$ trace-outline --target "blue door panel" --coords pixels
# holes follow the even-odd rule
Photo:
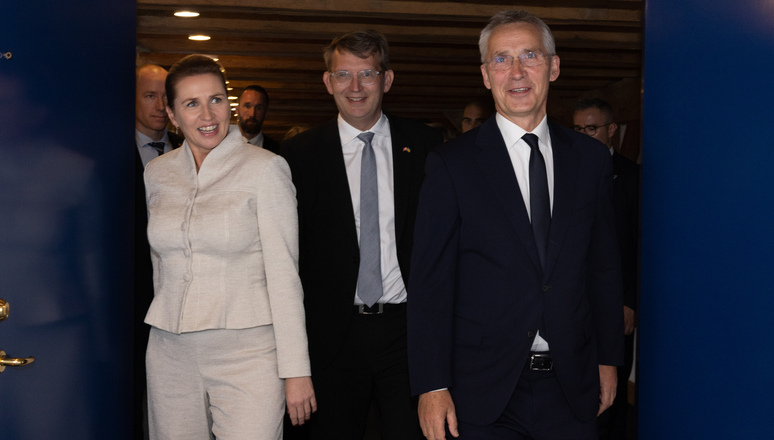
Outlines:
[[[0,375],[3,402],[0,412],[0,437],[4,440],[31,439],[122,439],[131,437],[131,352],[133,260],[133,111],[134,105],[135,1],[122,0],[33,1],[5,1],[0,16],[0,54],[11,54],[0,58],[0,202],[0,297],[9,303],[9,318],[0,322],[0,348],[11,357],[35,356],[31,365],[6,368]]]

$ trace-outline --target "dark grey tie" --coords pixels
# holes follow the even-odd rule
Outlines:
[[[366,132],[361,134],[357,137],[365,144],[363,148],[361,166],[360,193],[360,258],[357,288],[360,299],[370,307],[374,305],[383,294],[381,267],[381,260],[377,174],[375,156],[371,142],[375,133]]]
[[[529,164],[530,211],[533,234],[539,256],[541,267],[545,269],[545,261],[551,217],[548,184],[545,160],[539,149],[538,140],[538,136],[527,132],[522,138],[529,145],[531,149]]]
[[[163,142],[151,142],[146,145],[149,145],[155,149],[158,153],[159,156],[163,154],[164,154],[165,143]]]

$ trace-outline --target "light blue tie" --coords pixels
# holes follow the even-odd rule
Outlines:
[[[369,307],[373,306],[383,295],[381,268],[381,260],[377,174],[375,157],[371,142],[375,133],[367,132],[359,134],[358,138],[364,142],[361,165],[360,196],[360,256],[358,280],[357,286],[360,299]]]

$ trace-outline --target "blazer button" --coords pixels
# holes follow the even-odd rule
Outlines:
[[[528,338],[534,338],[535,336],[535,332],[533,331],[528,331],[528,335],[527,333]]]
[[[550,288],[550,286],[549,285],[546,285],[542,286],[542,291],[544,292],[548,292]]]
[[[191,280],[190,274],[185,274],[183,278],[184,281],[187,282]]]

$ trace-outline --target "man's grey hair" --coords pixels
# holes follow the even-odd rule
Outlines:
[[[518,11],[510,10],[505,11],[500,11],[491,18],[487,26],[480,32],[479,44],[481,63],[485,63],[486,51],[487,53],[489,39],[493,31],[500,26],[513,23],[525,23],[530,24],[538,28],[542,35],[543,45],[547,56],[555,55],[555,41],[552,33],[550,29],[543,20],[534,15],[522,10]]]

